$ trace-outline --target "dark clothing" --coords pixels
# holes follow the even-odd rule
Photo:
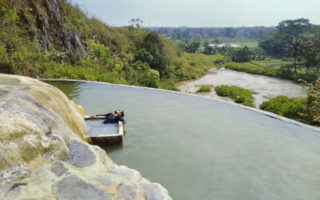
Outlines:
[[[105,118],[104,123],[115,123],[119,121],[121,121],[124,125],[125,123],[125,121],[123,117],[114,115],[113,113],[109,113],[105,115],[101,115],[104,116],[106,116],[106,120]]]

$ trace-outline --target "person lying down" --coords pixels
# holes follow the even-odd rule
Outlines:
[[[124,111],[122,110],[115,110],[114,113],[110,113],[101,115],[91,115],[90,118],[93,119],[105,119],[104,122],[105,124],[110,123],[118,123],[119,121],[123,123],[121,124],[125,124],[126,123],[124,119]]]

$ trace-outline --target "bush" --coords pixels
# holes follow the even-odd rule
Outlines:
[[[228,97],[234,100],[235,100],[236,103],[239,103],[248,106],[254,107],[252,94],[251,91],[248,90],[240,87],[234,86],[220,85],[215,88],[216,93],[220,96]]]
[[[211,86],[207,85],[202,85],[197,91],[197,93],[206,92],[212,92],[212,90]]]
[[[305,106],[304,104],[304,108],[306,111],[306,115],[305,113],[304,117],[306,120],[306,122],[311,124],[318,125],[319,127],[320,123],[320,79],[318,79],[313,85],[311,84],[308,92],[308,96],[306,102]]]
[[[179,91],[178,87],[177,89],[176,86],[176,85],[174,81],[169,79],[165,79],[167,80],[161,80],[163,81],[159,82],[159,88],[160,88],[168,90]]]
[[[306,98],[291,98],[284,96],[279,96],[277,97],[269,100],[260,105],[260,109],[267,111],[286,117],[298,120],[301,120],[301,116],[304,112],[304,108],[303,107],[306,102]]]
[[[231,61],[231,58],[228,56],[223,55],[219,54],[216,54],[212,56],[214,60],[214,64],[219,65],[221,65],[227,63]]]
[[[153,56],[144,48],[139,49],[136,53],[135,51],[134,57],[135,61],[141,61],[146,63],[151,64],[151,63],[153,59]]]

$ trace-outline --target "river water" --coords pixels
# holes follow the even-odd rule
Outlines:
[[[201,78],[193,81],[188,81],[181,84],[178,88],[183,92],[187,92],[194,93],[203,85],[209,85],[213,88],[219,85],[233,85],[241,87],[252,91],[254,99],[254,102],[257,108],[265,101],[278,96],[298,97],[301,96],[305,97],[307,94],[307,90],[305,87],[288,80],[258,75],[254,75],[242,72],[235,71],[223,68],[216,68],[210,70],[208,74]],[[233,101],[233,100],[223,97],[218,96],[213,89],[213,91],[209,93],[198,93],[198,95],[216,99],[220,99],[228,101]]]
[[[143,176],[154,182],[158,182],[167,188],[172,198],[180,200],[207,200],[211,199],[226,200],[290,200],[294,199],[309,200],[320,200],[320,133],[312,129],[266,116],[260,113],[225,103],[190,95],[140,88],[126,87],[106,84],[94,83],[66,82],[53,82],[53,84],[65,92],[77,103],[83,106],[87,114],[102,114],[121,108],[125,110],[126,134],[123,147],[119,148],[107,149],[108,154],[117,164],[126,165],[141,172]]]

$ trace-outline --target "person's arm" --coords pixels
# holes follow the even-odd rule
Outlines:
[[[124,125],[126,122],[123,117],[119,117],[118,120],[119,121],[121,121]]]

